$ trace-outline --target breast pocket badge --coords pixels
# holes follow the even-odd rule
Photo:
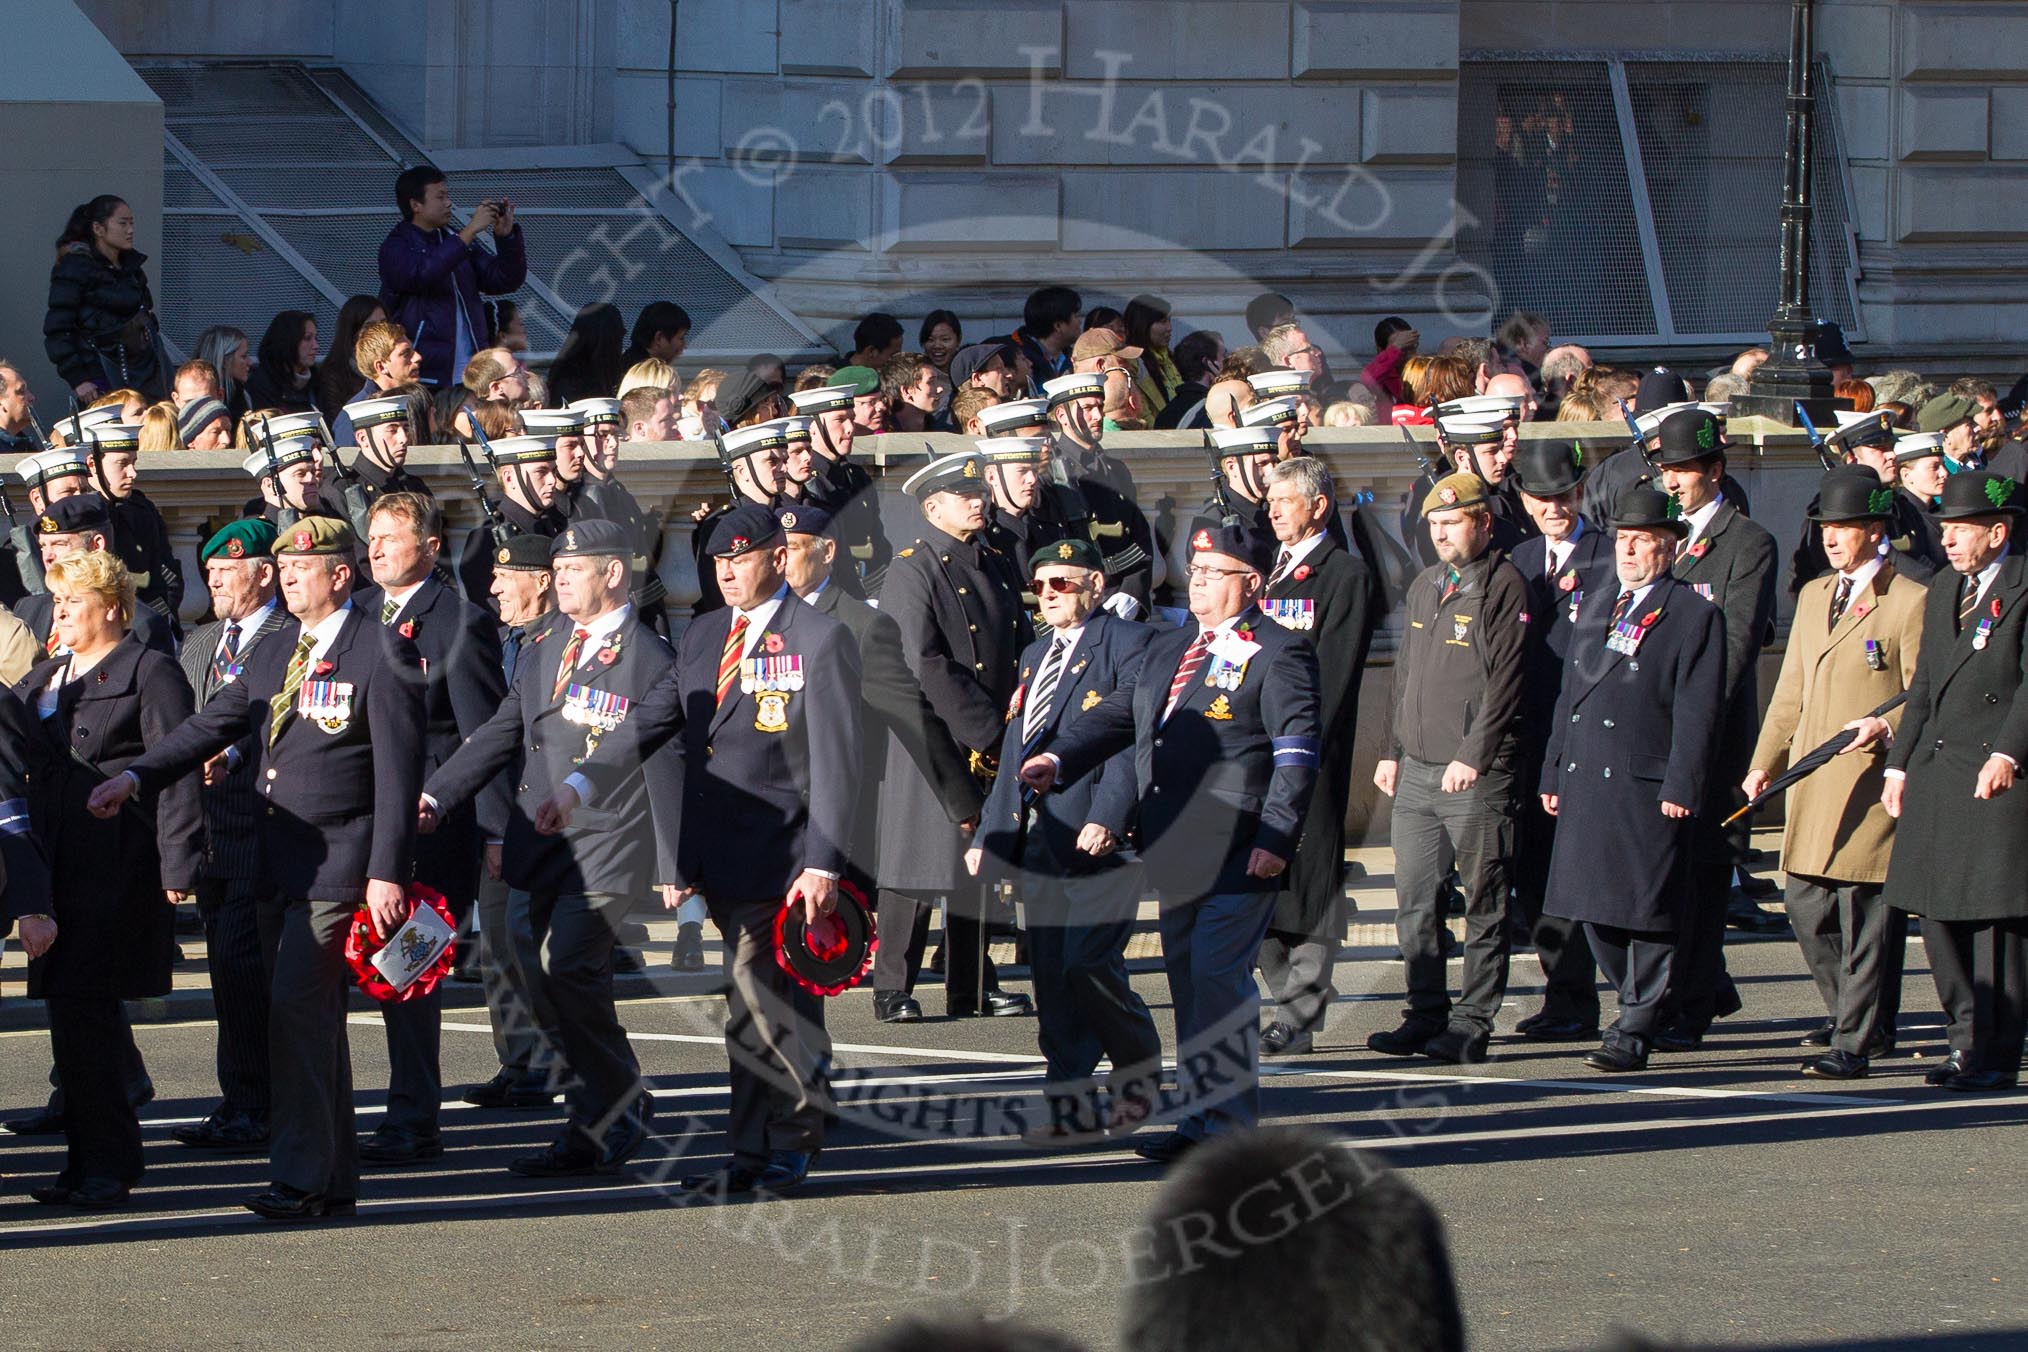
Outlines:
[[[1207,719],[1225,721],[1231,720],[1233,715],[1229,702],[1229,696],[1220,693],[1204,711],[1204,715]]]
[[[299,690],[297,714],[329,735],[337,735],[349,728],[354,698],[353,683],[324,680],[305,680]]]
[[[1088,690],[1080,703],[1080,712],[1088,712],[1102,702],[1103,697],[1095,690]]]
[[[763,691],[755,695],[756,713],[754,727],[759,731],[778,734],[788,730],[787,711],[791,693],[784,691]]]

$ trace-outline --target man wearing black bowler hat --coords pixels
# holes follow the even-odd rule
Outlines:
[[[1738,787],[1748,769],[1759,720],[1756,674],[1760,650],[1773,637],[1777,551],[1772,535],[1738,508],[1723,491],[1728,446],[1714,414],[1694,406],[1668,415],[1660,426],[1655,456],[1663,489],[1674,498],[1688,533],[1672,564],[1673,576],[1719,607],[1723,618],[1726,697],[1715,762],[1704,786],[1709,798],[1695,806],[1690,897],[1673,969],[1666,1025],[1655,1044],[1668,1051],[1696,1050],[1714,1018],[1737,1012],[1742,1002],[1724,964],[1723,942],[1734,893],[1735,847],[1723,823],[1744,801]],[[1734,922],[1753,932],[1779,931],[1783,922],[1747,902],[1751,912]]]
[[[2016,481],[1984,470],[1954,474],[1944,486],[1939,516],[1951,570],[1932,580],[1926,601],[1919,657],[1887,766],[1882,806],[1899,821],[1884,896],[1885,904],[1922,916],[1925,946],[1947,1022],[1951,1054],[1927,1081],[1959,1092],[2012,1089],[2017,1082],[2028,1012],[2028,901],[2020,882],[2028,873],[2028,791],[2017,784],[2028,748],[2028,563],[2012,548],[2024,503]]]
[[[1159,929],[1177,1027],[1180,1094],[1186,1110],[1175,1131],[1137,1149],[1155,1163],[1172,1163],[1209,1136],[1253,1127],[1259,1119],[1258,1038],[1259,996],[1252,969],[1293,856],[1319,766],[1317,658],[1305,639],[1262,616],[1256,603],[1274,560],[1273,548],[1237,522],[1195,528],[1190,538],[1189,591],[1192,622],[1152,640],[1136,677],[1104,698],[1048,750],[1023,762],[1020,778],[1038,794],[1079,778],[1132,747],[1141,806],[1135,840],[1162,903]]]
[[[1616,587],[1612,535],[1580,515],[1587,477],[1585,449],[1577,442],[1556,440],[1525,442],[1513,462],[1521,504],[1540,533],[1524,541],[1509,558],[1526,585],[1528,632],[1519,719],[1516,779],[1524,789],[1518,810],[1514,867],[1515,935],[1532,939],[1545,980],[1543,1008],[1516,1024],[1518,1034],[1537,1041],[1587,1040],[1597,1035],[1599,1012],[1595,963],[1582,931],[1568,919],[1545,913],[1544,900],[1558,819],[1545,811],[1533,789],[1540,779],[1571,642],[1585,598]]]
[[[860,766],[859,653],[845,625],[800,602],[784,577],[788,550],[774,512],[749,503],[718,519],[705,546],[727,606],[687,627],[674,665],[638,709],[637,730],[647,750],[680,733],[686,768],[676,875],[678,897],[700,892],[732,953],[725,1037],[731,1076],[731,1163],[713,1173],[685,1179],[683,1188],[710,1201],[755,1191],[778,1192],[801,1183],[822,1147],[826,1113],[831,1109],[826,1073],[831,1051],[821,1000],[796,983],[776,962],[775,923],[785,904],[812,924],[839,906],[838,884],[848,864]],[[629,771],[620,749],[600,748],[558,789],[537,828],[566,823],[581,797],[599,804],[602,791]]]
[[[1539,786],[1543,810],[1575,827],[1557,833],[1544,900],[1547,914],[1582,924],[1595,959],[1619,995],[1619,1015],[1585,1063],[1606,1072],[1644,1069],[1658,1026],[1688,899],[1692,812],[1704,801],[1723,704],[1723,621],[1718,610],[1668,571],[1687,528],[1670,499],[1643,484],[1621,492],[1613,522],[1616,581],[1583,598],[1570,643]]]

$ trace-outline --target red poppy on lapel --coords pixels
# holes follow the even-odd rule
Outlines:
[[[597,655],[598,659],[602,665],[610,666],[616,661],[617,651],[612,648],[600,649]]]
[[[1649,612],[1643,616],[1640,622],[1641,627],[1645,628],[1650,626],[1658,619],[1661,612],[1659,609]]]
[[[777,633],[770,632],[764,635],[763,646],[766,652],[770,654],[778,654],[782,651],[784,646],[782,637]]]
[[[415,636],[416,628],[415,622],[411,619],[403,622],[397,629],[401,637],[412,640]]]
[[[1299,582],[1307,580],[1312,571],[1309,565],[1301,564],[1294,569],[1292,574],[1293,580]]]
[[[1998,619],[2002,613],[2002,602],[1997,596],[1992,599],[1990,608],[1992,617]]]
[[[1558,580],[1558,590],[1567,594],[1575,589],[1576,577],[1574,571],[1566,571]]]
[[[1688,554],[1693,558],[1700,559],[1708,552],[1709,544],[1708,540],[1701,540],[1689,547]]]
[[[315,678],[323,678],[335,672],[335,664],[328,660],[318,661],[311,674]]]

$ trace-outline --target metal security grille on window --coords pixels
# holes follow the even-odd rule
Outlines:
[[[183,356],[203,327],[227,322],[257,337],[277,310],[308,310],[327,335],[346,296],[377,291],[376,253],[393,217],[392,186],[398,171],[427,157],[341,72],[292,63],[142,62],[136,67],[163,101],[165,121],[165,221],[159,309],[173,355]],[[681,227],[687,208],[661,195],[648,201],[617,165],[546,169],[460,170],[453,176],[468,209],[482,196],[512,198],[529,244],[530,280],[516,296],[538,358],[558,347],[580,304],[610,300],[630,319],[649,301],[677,299],[692,315],[691,356],[702,361],[772,351],[794,358],[822,346],[812,330],[758,290],[760,284],[701,248]]]
[[[1553,61],[1532,57],[1467,60],[1460,65],[1459,196],[1468,215],[1459,235],[1460,256],[1487,269],[1499,287],[1499,309],[1527,308],[1545,313],[1559,337],[1629,342],[1765,341],[1765,326],[1777,303],[1785,65],[1780,61],[1648,61],[1617,57]],[[1820,70],[1813,166],[1812,309],[1856,339],[1856,262],[1830,79]]]

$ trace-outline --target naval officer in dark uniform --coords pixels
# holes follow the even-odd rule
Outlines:
[[[1257,1054],[1259,995],[1252,973],[1314,787],[1320,747],[1316,657],[1307,641],[1260,615],[1256,602],[1274,554],[1243,524],[1199,528],[1191,537],[1190,596],[1193,622],[1152,640],[1135,679],[1102,699],[1068,734],[1021,766],[1022,782],[1039,794],[1079,779],[1122,750],[1133,747],[1140,809],[1135,841],[1162,902],[1160,923],[1164,960],[1177,1023],[1180,1108],[1175,1132],[1138,1147],[1142,1157],[1168,1164],[1213,1134],[1254,1127],[1260,1112]]]
[[[1617,1072],[1645,1069],[1689,900],[1691,817],[1706,797],[1724,705],[1724,622],[1718,609],[1668,572],[1671,558],[1687,530],[1670,499],[1650,487],[1621,491],[1613,528],[1616,584],[1584,597],[1570,645],[1539,786],[1544,811],[1567,821],[1555,840],[1545,901],[1546,913],[1581,923],[1598,964],[1619,995],[1619,1015],[1585,1063],[1598,1070]]]
[[[1017,684],[1019,654],[1032,635],[1011,561],[985,541],[989,498],[984,457],[969,451],[940,458],[913,473],[904,488],[920,502],[926,526],[915,542],[897,553],[887,575],[879,606],[901,629],[904,658],[939,716],[963,750],[982,784],[990,783],[997,765],[1006,708]],[[940,830],[941,804],[913,765],[892,765],[880,792],[879,925],[882,938],[874,970],[875,1014],[886,1022],[922,1017],[912,992],[920,968],[930,912],[940,896],[948,899],[947,1000],[953,1015],[1026,1013],[1031,1004],[1025,995],[1000,992],[990,960],[984,964],[983,1008],[975,972],[965,971],[966,955],[977,950],[977,883],[963,870],[964,833]]]
[[[804,498],[831,513],[834,530],[848,564],[836,576],[866,597],[877,596],[894,553],[882,526],[878,493],[867,470],[851,458],[856,427],[853,416],[854,398],[864,392],[858,384],[838,384],[790,394],[789,399],[797,414],[811,418],[811,446],[815,454],[813,476],[804,488]]]
[[[522,534],[553,538],[564,528],[564,518],[556,505],[559,492],[554,438],[541,436],[513,436],[492,441],[492,457],[503,493],[497,507],[503,519],[502,533],[507,536]],[[477,528],[468,532],[461,547],[456,571],[467,601],[492,608],[491,582],[498,543],[487,529]]]
[[[637,547],[632,563],[633,587],[632,600],[645,623],[667,635],[666,586],[654,568],[659,556],[659,519],[644,508],[617,476],[627,422],[619,399],[597,397],[577,400],[568,407],[583,417],[586,453],[579,497],[581,514],[617,521],[626,529]]]
[[[347,407],[356,448],[349,466],[342,461],[344,450],[333,448],[331,463],[324,471],[317,501],[327,514],[344,518],[360,539],[367,538],[369,511],[382,494],[402,492],[429,498],[434,495],[427,482],[404,468],[413,434],[410,418],[410,399],[397,395],[364,399]]]
[[[1122,749],[1092,772],[1056,792],[1038,795],[1026,790],[1012,769],[1076,728],[1108,695],[1133,681],[1155,630],[1101,610],[1107,583],[1098,546],[1087,540],[1062,540],[1037,552],[1031,568],[1046,630],[1022,656],[1021,675],[999,754],[1006,771],[997,777],[966,866],[989,882],[1008,882],[1025,907],[1049,1116],[1026,1133],[1029,1140],[1045,1145],[1127,1133],[1153,1110],[1161,1044],[1152,1017],[1131,985],[1123,956],[1141,898],[1142,869],[1128,842],[1139,796],[1131,749]],[[1102,1055],[1110,1062],[1110,1107],[1102,1107],[1092,1077]]]
[[[1050,472],[1058,481],[1076,489],[1085,499],[1090,536],[1103,552],[1109,596],[1133,598],[1142,612],[1152,603],[1159,550],[1153,529],[1138,502],[1134,479],[1126,464],[1103,450],[1105,374],[1095,371],[1066,374],[1043,382],[1050,420]],[[1135,619],[1121,606],[1116,612]]]
[[[358,1190],[350,1061],[344,1003],[350,982],[342,954],[346,932],[363,901],[379,934],[389,935],[410,916],[404,891],[411,880],[425,728],[422,672],[415,647],[352,605],[354,542],[349,526],[331,517],[305,517],[282,534],[276,548],[282,593],[298,624],[257,648],[240,678],[91,797],[93,811],[110,816],[134,792],[155,794],[238,741],[256,747],[263,876],[274,892],[262,910],[263,946],[276,954],[271,1004],[271,1187],[244,1203],[263,1218],[291,1221],[354,1214]]]
[[[845,625],[801,602],[785,580],[787,546],[773,512],[750,503],[716,521],[706,546],[727,605],[686,628],[674,668],[665,673],[637,713],[646,746],[679,734],[686,768],[676,874],[679,895],[700,892],[732,953],[725,1039],[730,1068],[731,1162],[717,1171],[683,1180],[685,1189],[711,1201],[751,1192],[779,1193],[802,1182],[823,1145],[831,1048],[821,999],[799,985],[776,961],[775,926],[785,904],[813,923],[839,905],[837,888],[848,862],[860,764],[858,649]],[[553,818],[566,821],[579,796],[574,781],[589,780],[594,804],[627,768],[616,748],[600,748],[559,791]]]

